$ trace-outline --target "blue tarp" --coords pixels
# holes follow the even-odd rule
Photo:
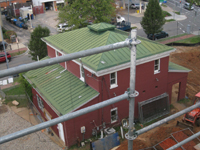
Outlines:
[[[110,149],[119,145],[120,145],[119,137],[118,133],[113,133],[115,134],[109,135],[106,137],[102,139],[100,139],[92,143],[92,149],[95,150],[110,150]]]

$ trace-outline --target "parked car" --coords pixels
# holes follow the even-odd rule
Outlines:
[[[118,14],[116,17],[117,24],[119,22],[125,22],[125,18]]]
[[[133,9],[139,9],[140,7],[140,3],[132,3],[130,7]],[[144,9],[144,5],[145,4],[141,3],[141,8]]]
[[[3,45],[3,41],[1,42],[0,43],[0,50],[4,50]],[[6,49],[8,44],[4,41],[5,48]]]
[[[131,0],[125,0],[125,7],[128,8],[129,7],[135,9],[139,9],[140,5],[140,3],[138,2],[134,2]],[[141,3],[142,10],[143,8],[144,10],[144,5],[145,7],[144,3]]]
[[[67,23],[62,23],[64,24],[59,24],[57,30],[59,32],[61,32],[69,30],[73,28],[75,26],[73,25],[69,27]]]
[[[193,10],[194,9],[193,4],[187,3],[187,1],[184,5],[184,8],[189,10]],[[190,7],[190,5],[191,5],[191,6]]]
[[[1,52],[0,55],[0,62],[6,62],[5,52]],[[11,55],[7,52],[6,51],[8,62],[11,61]]]
[[[156,40],[162,38],[168,37],[169,36],[168,33],[167,33],[163,31],[162,31],[159,33],[154,34],[154,37],[153,34],[149,34],[148,33],[147,38],[151,40]]]

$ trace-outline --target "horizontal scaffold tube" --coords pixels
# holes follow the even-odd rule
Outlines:
[[[200,103],[196,103],[196,104],[189,107],[179,112],[168,117],[156,122],[157,123],[154,123],[146,127],[141,129],[136,132],[138,135],[142,134],[148,131],[161,125],[168,122],[169,121],[182,115],[198,107],[200,107]]]
[[[63,62],[80,58],[88,56],[95,54],[102,53],[108,51],[125,47],[128,47],[130,44],[130,40],[125,40],[125,41],[112,44],[95,48],[89,49],[82,51],[69,54],[62,56],[52,58],[45,60],[40,61],[31,63],[25,65],[14,67],[9,69],[1,70],[0,73],[0,78],[7,76],[12,75],[19,73],[24,72],[35,69],[48,66],[51,65]]]
[[[181,146],[194,139],[199,137],[200,136],[200,132],[197,133],[184,140],[169,148],[166,150],[173,150]]]
[[[0,144],[16,139],[21,137],[32,133],[46,128],[71,119],[75,118],[88,113],[99,109],[110,105],[123,100],[128,99],[128,94],[127,92],[121,95],[110,99],[96,104],[71,113],[67,114],[64,115],[49,121],[44,122],[39,124],[25,129],[2,137],[0,139]]]

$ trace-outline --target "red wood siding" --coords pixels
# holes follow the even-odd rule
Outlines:
[[[81,133],[81,127],[84,126],[85,126],[86,131],[84,136],[86,140],[87,139],[92,136],[92,129],[96,128],[95,127],[95,123],[98,127],[100,125],[98,121],[98,110],[97,110],[87,114],[83,115],[79,117],[69,120],[63,123],[64,125],[64,132],[66,136],[65,135],[66,145],[70,146],[76,144],[77,138],[79,138],[81,142],[82,140],[83,135]],[[96,98],[85,105],[85,107],[90,106],[97,103],[98,101],[98,97]],[[82,106],[80,109],[83,108]]]
[[[169,57],[165,57],[160,59],[160,72],[154,75],[154,61],[153,61],[136,66],[136,87],[135,89],[139,92],[139,96],[135,98],[135,118],[138,118],[138,102],[144,101],[149,99],[160,95],[166,92],[169,94],[169,99],[171,99],[171,88],[173,84],[180,82],[180,93],[179,98],[185,97],[185,91],[187,79],[187,73],[169,73],[168,71]],[[80,131],[82,126],[86,127],[85,139],[91,137],[92,133],[92,129],[94,129],[96,124],[96,126],[101,126],[104,121],[107,127],[112,126],[116,124],[119,124],[121,120],[128,117],[129,107],[129,100],[122,100],[122,101],[106,107],[84,115],[68,121],[64,122],[64,130],[66,142],[66,145],[69,146],[76,144],[77,136],[81,141],[83,136]],[[82,106],[78,110],[92,105],[114,97],[123,94],[129,88],[130,76],[130,70],[129,68],[117,72],[117,83],[118,87],[110,89],[110,74],[99,77],[92,75],[92,73],[85,69],[85,76],[87,84],[100,93],[100,95],[96,98]],[[72,61],[67,61],[67,70],[69,71],[77,77],[80,78],[80,65]],[[111,112],[110,114],[112,108],[117,108],[118,112],[118,120],[115,124],[111,124]],[[55,51],[47,45],[48,49],[48,55],[51,57],[55,57]],[[64,65],[60,64],[64,67]]]
[[[36,93],[39,97],[40,97],[43,102],[44,108],[51,114],[52,118],[51,119],[57,118],[58,116],[53,110],[43,99],[40,95],[41,94],[38,94],[36,90],[33,88],[32,87],[33,98],[33,102],[36,107],[42,116],[44,120],[45,118],[46,122],[47,120],[44,115],[44,111],[43,113],[42,111],[39,107],[37,101]],[[51,126],[52,129],[57,135],[59,138],[59,133],[57,127],[57,125],[53,125],[55,126]]]
[[[51,47],[47,45],[47,49],[48,55],[50,58],[56,57],[55,50]]]
[[[37,6],[33,7],[33,14],[36,15],[44,13],[43,5],[39,6]]]
[[[65,62],[63,62],[61,63],[60,64],[64,69],[65,67]],[[58,56],[62,56],[62,54],[58,52]]]

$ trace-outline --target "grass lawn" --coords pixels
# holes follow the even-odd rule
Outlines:
[[[163,11],[163,15],[164,17],[171,16],[171,14],[166,11]]]
[[[20,95],[25,94],[25,93],[24,89],[20,86],[16,86],[15,88],[9,90],[5,89],[2,91],[5,92],[6,95]]]
[[[168,6],[162,3],[162,5],[160,6],[166,7]]]
[[[166,22],[176,21],[173,19],[168,19],[170,20],[166,20]]]
[[[28,103],[28,99],[18,99],[20,100],[15,100],[19,102],[19,105],[17,106],[18,108],[23,107],[27,107]],[[12,104],[13,99],[5,99],[4,103],[7,105],[11,106],[15,106]]]
[[[135,26],[133,27],[130,28],[132,29],[136,29],[138,27]]]
[[[176,13],[178,15],[180,15],[180,12],[173,12]]]
[[[185,39],[174,42],[176,43],[180,43],[191,44],[195,44],[200,42],[200,36],[196,36],[192,37]]]
[[[157,40],[159,42],[164,41],[175,38],[180,37],[188,34],[186,33],[178,35],[177,36],[169,37]]]
[[[25,50],[23,51],[16,52],[14,53],[10,53],[11,57],[19,55],[24,53],[25,52],[27,51]]]

